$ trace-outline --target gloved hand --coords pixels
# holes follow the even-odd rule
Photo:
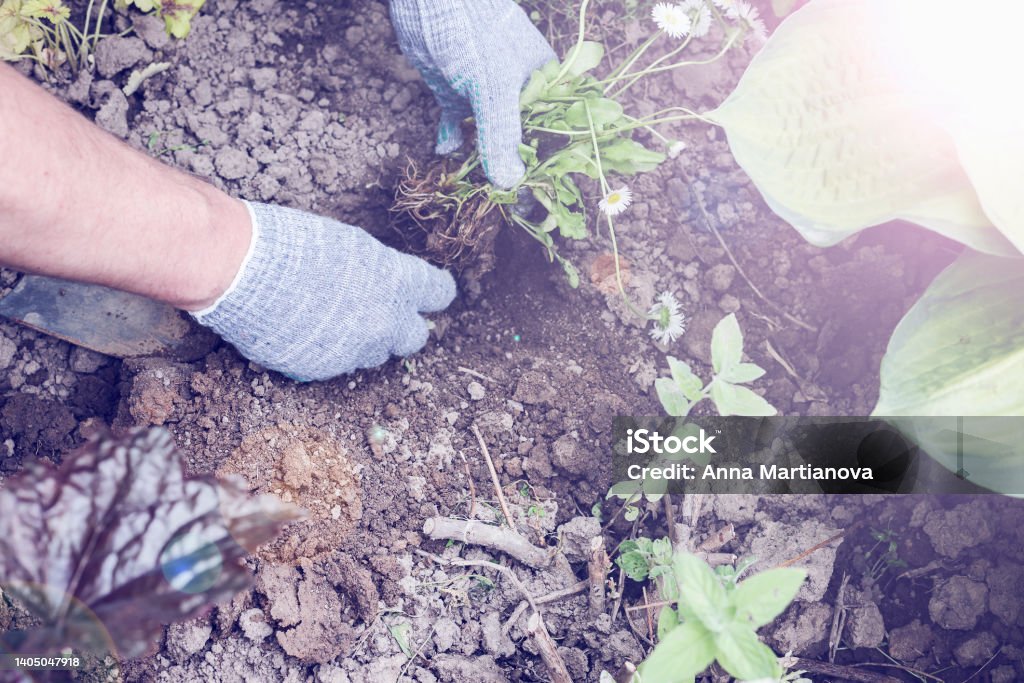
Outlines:
[[[229,290],[209,308],[191,315],[237,348],[247,359],[301,381],[323,380],[358,369],[382,365],[391,355],[408,356],[423,348],[428,338],[428,323],[419,313],[439,311],[448,306],[457,292],[452,276],[416,257],[388,248],[359,228],[297,210],[248,202],[254,230],[248,255]]]
[[[551,47],[514,0],[390,0],[391,15],[401,49],[422,74],[442,109],[436,149],[438,154],[451,154],[463,144],[461,121],[471,115],[475,116],[478,132],[478,144],[485,173],[495,185],[505,189],[511,188],[522,179],[526,169],[517,150],[522,139],[519,101],[521,90],[533,72],[557,57]]]

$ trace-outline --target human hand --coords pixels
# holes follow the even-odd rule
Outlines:
[[[248,202],[254,231],[249,253],[231,287],[211,307],[193,314],[197,321],[215,331],[251,361],[301,381],[323,380],[358,369],[382,365],[391,355],[408,356],[423,348],[428,338],[428,324],[419,313],[440,311],[449,305],[457,292],[452,276],[418,258],[387,247],[359,228],[293,209]]]
[[[475,116],[478,132],[478,145],[485,174],[496,185],[507,190],[517,184],[525,174],[525,166],[518,154],[522,136],[519,104],[521,90],[534,71],[556,58],[555,53],[522,9],[512,0],[390,0],[391,15],[401,49],[422,74],[442,109],[436,148],[437,154],[451,154],[463,144],[461,122],[468,116]]]

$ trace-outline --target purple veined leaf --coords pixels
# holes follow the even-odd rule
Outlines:
[[[0,651],[11,648],[21,652],[57,652],[67,646],[76,652],[111,653],[128,658],[142,655],[154,645],[165,624],[190,619],[248,586],[251,576],[243,561],[249,551],[272,539],[284,524],[301,517],[301,511],[270,496],[251,497],[240,478],[219,481],[211,476],[186,478],[183,460],[166,429],[136,430],[121,438],[102,434],[65,458],[60,468],[37,462],[6,482],[0,493],[0,585],[42,623],[41,628],[18,634],[18,642],[0,642]]]

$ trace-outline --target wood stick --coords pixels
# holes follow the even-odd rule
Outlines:
[[[433,540],[456,540],[468,544],[477,545],[500,551],[535,569],[542,569],[548,566],[552,556],[545,550],[537,547],[517,532],[507,527],[500,527],[486,524],[476,520],[463,520],[441,517],[434,517],[426,520],[423,527],[423,533]]]
[[[589,585],[589,581],[584,580],[570,586],[539,597],[534,600],[535,605],[541,605],[560,600],[577,594],[586,590]],[[511,629],[529,606],[529,602],[522,600],[503,626],[503,633],[508,634]]]
[[[846,666],[806,659],[798,658],[793,668],[797,670],[804,670],[810,673],[819,674],[857,683],[903,683],[900,679],[850,666]]]
[[[529,618],[527,624],[527,633],[534,638],[542,659],[547,667],[552,683],[573,683],[565,664],[539,612],[534,612]]]
[[[490,455],[486,444],[477,426],[474,423],[470,428],[477,440],[487,465],[498,500],[504,516],[506,525],[515,530],[514,520],[513,519],[502,489],[499,478]]]

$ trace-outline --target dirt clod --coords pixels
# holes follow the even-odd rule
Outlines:
[[[929,603],[929,613],[936,624],[946,629],[965,630],[973,629],[981,616],[986,611],[987,591],[985,584],[973,580],[965,576],[954,576],[936,588]]]
[[[272,493],[307,510],[309,514],[308,519],[292,524],[274,543],[261,549],[260,556],[273,561],[289,562],[304,557],[313,557],[322,552],[338,547],[362,517],[363,509],[355,467],[340,442],[322,430],[284,422],[262,430],[246,438],[217,472],[221,475],[236,474],[242,476],[253,490],[262,493]]]

